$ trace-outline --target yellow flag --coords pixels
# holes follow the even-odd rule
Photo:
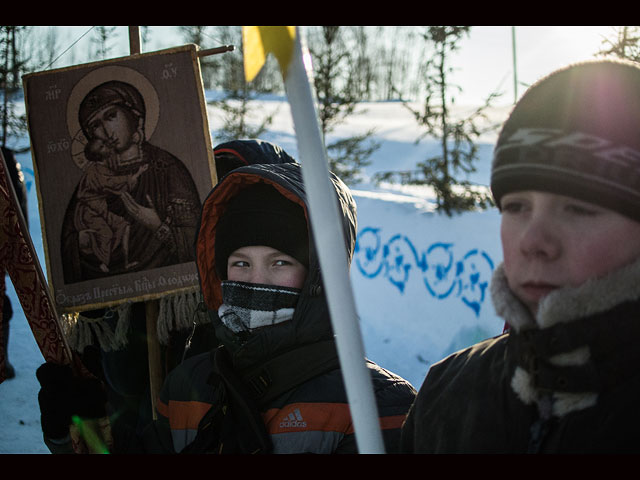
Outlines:
[[[295,34],[295,26],[243,26],[243,40],[245,77],[247,82],[252,81],[259,72],[264,64],[268,54],[273,53],[279,62],[280,68],[284,77],[292,57]]]

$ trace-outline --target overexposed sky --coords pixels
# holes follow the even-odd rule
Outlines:
[[[499,103],[510,104],[514,99],[514,88],[512,34],[512,26],[473,26],[469,36],[461,40],[460,49],[451,60],[454,71],[454,83],[462,88],[456,103],[476,105],[494,91],[504,92]],[[516,62],[518,82],[518,96],[523,93],[527,85],[558,68],[573,62],[594,58],[595,54],[603,47],[602,42],[605,37],[612,38],[615,34],[612,26],[515,26]],[[179,45],[183,42],[176,27],[152,26],[151,31],[151,51]],[[87,26],[60,26],[60,48],[64,50],[77,40],[76,48],[87,52],[91,34],[79,41],[77,39],[91,27]],[[117,31],[118,43],[116,56],[128,55],[128,31],[126,26],[120,26]],[[66,53],[60,61],[69,60],[71,53]]]
[[[574,62],[595,58],[595,54],[603,48],[602,40],[606,37],[611,38],[615,37],[614,27],[608,26],[515,26],[516,66],[518,85],[518,97],[522,94],[528,85],[557,69]],[[454,56],[455,82],[462,87],[463,92],[459,96],[458,103],[463,104],[470,103],[474,104],[496,90],[503,92],[500,102],[512,103],[514,99],[514,69],[511,26],[476,26],[471,29],[470,36],[461,42],[461,48]]]

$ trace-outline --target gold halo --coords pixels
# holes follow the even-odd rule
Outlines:
[[[146,139],[151,137],[157,124],[159,116],[159,100],[156,90],[148,79],[139,72],[130,68],[121,66],[107,66],[93,70],[78,81],[72,90],[67,103],[67,125],[71,139],[71,153],[74,163],[83,169],[87,161],[83,151],[87,141],[83,133],[78,120],[78,111],[81,102],[90,91],[97,86],[108,81],[117,80],[129,83],[137,89],[143,97],[145,105],[145,121],[144,126]]]

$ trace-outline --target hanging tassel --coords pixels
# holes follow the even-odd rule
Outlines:
[[[103,351],[121,350],[127,346],[133,302],[126,302],[106,311],[104,317],[90,318],[82,315],[82,311],[60,315],[63,330],[71,348],[75,351],[82,352],[86,347],[97,343]],[[209,322],[208,316],[199,314],[198,306],[203,300],[202,293],[198,290],[181,292],[177,294],[164,296],[160,299],[157,325],[157,333],[160,344],[168,346],[170,337],[172,331],[187,330],[193,328],[194,323],[199,324]]]
[[[159,342],[163,345],[168,345],[171,331],[178,331],[191,329],[195,320],[198,324],[208,321],[207,316],[198,315],[198,304],[203,301],[202,293],[199,291],[186,291],[175,295],[163,297],[160,302],[157,326],[157,331]]]
[[[125,347],[127,343],[126,336],[126,332],[128,329],[128,321],[129,317],[125,312],[130,309],[130,304],[124,304],[128,307],[118,309],[119,316],[116,321],[114,311],[108,309],[104,317],[93,318],[87,317],[78,312],[64,314],[60,317],[64,333],[70,346],[74,351],[81,352],[87,347],[97,343],[103,351],[119,350]]]

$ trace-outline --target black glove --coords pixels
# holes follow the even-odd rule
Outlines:
[[[41,365],[36,371],[36,375],[41,387],[38,397],[41,413],[41,424],[43,433],[47,438],[58,439],[66,437],[69,431],[72,415],[77,415],[82,418],[99,418],[106,415],[106,407],[107,395],[100,381],[95,378],[81,378],[74,376],[69,366],[47,362]]]

